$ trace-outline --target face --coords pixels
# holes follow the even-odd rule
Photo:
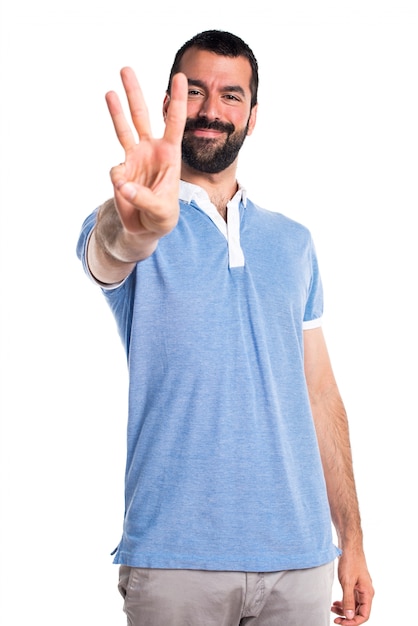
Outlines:
[[[246,57],[231,58],[191,47],[183,56],[180,69],[188,78],[188,113],[182,145],[182,157],[185,164],[195,170],[207,173],[218,173],[228,168],[236,159],[246,136],[250,134],[254,128],[256,116],[256,107],[251,108],[251,93],[250,89],[251,67]],[[168,106],[168,98],[164,105]]]

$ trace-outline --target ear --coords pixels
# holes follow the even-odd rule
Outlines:
[[[254,129],[256,122],[258,108],[258,104],[257,104],[253,106],[253,107],[250,114],[248,127],[247,136],[251,135]]]
[[[166,94],[163,103],[163,117],[164,121],[166,121],[167,113],[170,101],[170,96],[167,92]]]

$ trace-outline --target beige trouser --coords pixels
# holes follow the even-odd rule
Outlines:
[[[334,562],[325,565],[310,569],[260,573],[202,571],[198,570],[173,570],[133,568],[126,566],[120,566],[119,590],[124,598],[124,608],[129,626],[307,626],[330,626],[331,593],[334,574]]]

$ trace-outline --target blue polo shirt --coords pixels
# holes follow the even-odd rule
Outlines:
[[[319,326],[323,307],[322,289],[313,242],[308,229],[276,212],[264,210],[247,199],[242,188],[229,204],[227,224],[220,216],[203,189],[182,182],[180,192],[180,215],[177,227],[160,241],[154,254],[138,264],[123,284],[102,290],[114,314],[127,355],[129,370],[129,404],[124,525],[114,562],[137,567],[249,571],[272,571],[313,567],[333,560],[338,553],[333,543],[329,507],[304,374],[303,357],[303,329]],[[84,223],[78,246],[78,254],[87,272],[86,251],[88,238],[95,221],[96,211]]]

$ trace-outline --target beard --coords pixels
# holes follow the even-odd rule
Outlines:
[[[244,129],[237,131],[232,123],[223,123],[215,120],[211,122],[204,118],[187,119],[182,144],[182,158],[185,164],[198,171],[206,173],[215,174],[224,170],[232,164],[237,157],[247,135],[249,124],[249,119]],[[186,131],[195,130],[196,129],[208,129],[217,130],[226,133],[226,139],[222,142],[222,138],[205,138],[193,136]]]

